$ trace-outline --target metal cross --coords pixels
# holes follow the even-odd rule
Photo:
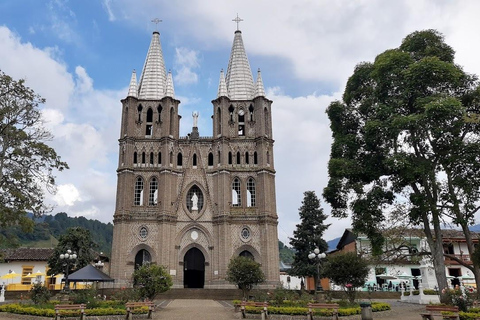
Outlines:
[[[239,24],[241,21],[245,21],[243,19],[239,18],[238,14],[237,12],[237,16],[236,18],[231,21],[233,21],[237,23],[237,30],[239,30]]]
[[[158,28],[158,23],[162,22],[163,21],[157,18],[154,19],[150,21],[156,24],[156,31],[159,31],[157,30]]]

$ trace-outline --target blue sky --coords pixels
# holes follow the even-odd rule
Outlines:
[[[236,26],[232,19],[238,14],[243,20],[240,27],[254,77],[259,67],[268,96],[273,102],[277,204],[279,219],[279,239],[287,243],[298,221],[298,212],[305,191],[314,190],[320,198],[327,181],[327,163],[330,151],[331,135],[325,110],[329,103],[340,98],[347,80],[358,62],[374,60],[376,55],[389,48],[398,47],[404,37],[413,31],[432,28],[444,33],[446,41],[457,51],[456,60],[467,72],[480,74],[479,41],[480,22],[477,17],[480,10],[480,2],[473,0],[401,0],[395,1],[373,0],[327,0],[306,1],[268,0],[258,1],[202,0],[168,1],[92,0],[78,1],[56,0],[3,0],[0,4],[0,69],[15,78],[25,78],[28,85],[48,100],[43,109],[46,125],[56,137],[50,143],[72,168],[57,175],[58,191],[56,195],[47,195],[47,201],[56,206],[54,213],[63,211],[72,216],[83,216],[105,222],[111,222],[114,213],[121,105],[120,100],[126,97],[132,69],[140,75],[155,25],[150,21],[157,17],[164,21],[158,25],[166,66],[173,73],[176,97],[181,101],[182,135],[190,131],[192,122],[191,113],[196,110],[200,112],[199,129],[202,136],[211,136],[211,100],[216,98],[220,69],[226,69]],[[324,236],[327,240],[340,236],[350,220],[329,218],[330,227]],[[326,214],[331,211],[323,204]]]

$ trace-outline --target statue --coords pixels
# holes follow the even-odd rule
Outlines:
[[[193,127],[197,127],[198,125],[198,117],[199,115],[197,111],[195,111],[192,113],[193,119]]]
[[[198,197],[195,192],[194,193],[191,199],[192,203],[192,210],[194,211],[198,211]]]

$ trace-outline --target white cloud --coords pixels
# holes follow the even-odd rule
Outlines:
[[[102,5],[107,13],[109,20],[110,21],[112,22],[116,20],[116,18],[111,8],[111,0],[103,0]]]
[[[26,84],[48,101],[42,110],[46,128],[54,134],[54,139],[48,143],[55,149],[62,159],[69,164],[70,170],[56,173],[57,195],[46,194],[46,203],[56,205],[54,213],[63,211],[72,216],[85,215],[106,222],[111,221],[115,202],[115,168],[117,161],[117,145],[111,141],[117,141],[120,123],[119,100],[125,96],[126,87],[119,91],[95,89],[91,78],[83,66],[76,66],[74,76],[68,72],[66,66],[52,53],[57,51],[50,48],[40,49],[22,41],[6,27],[0,27],[0,69],[14,78],[26,78]]]
[[[176,48],[175,53],[174,64],[176,72],[174,79],[176,84],[180,85],[193,84],[198,82],[198,75],[192,70],[199,68],[198,55],[196,51],[192,50],[182,47]]]
[[[76,187],[72,184],[65,184],[63,185],[58,185],[57,188],[57,192],[53,197],[57,204],[61,206],[65,206],[70,207],[74,205],[76,201],[81,201],[80,193]]]

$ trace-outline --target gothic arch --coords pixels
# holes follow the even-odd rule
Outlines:
[[[236,249],[234,252],[232,257],[236,257],[240,255],[243,251],[247,251],[251,253],[253,256],[255,261],[260,263],[261,261],[261,256],[259,252],[253,247],[251,245],[245,244]]]
[[[156,262],[158,258],[156,253],[154,249],[150,246],[144,243],[141,243],[132,248],[126,259],[127,264],[134,264],[136,254],[141,250],[143,249],[148,251],[149,252],[151,256],[152,262]],[[135,231],[136,233],[136,227],[135,229],[134,233]]]
[[[212,246],[212,240],[213,238],[210,232],[203,226],[197,223],[193,222],[193,223],[189,224],[183,228],[178,232],[176,237],[175,240],[175,244],[180,246],[182,238],[184,237],[187,232],[193,229],[197,229],[202,231],[205,235],[207,240],[208,246]],[[193,242],[180,250],[180,257],[183,257],[188,250],[193,247],[192,244],[198,244],[196,245],[201,246],[200,244],[196,243]],[[207,251],[203,252],[206,258],[206,262],[207,260]]]

